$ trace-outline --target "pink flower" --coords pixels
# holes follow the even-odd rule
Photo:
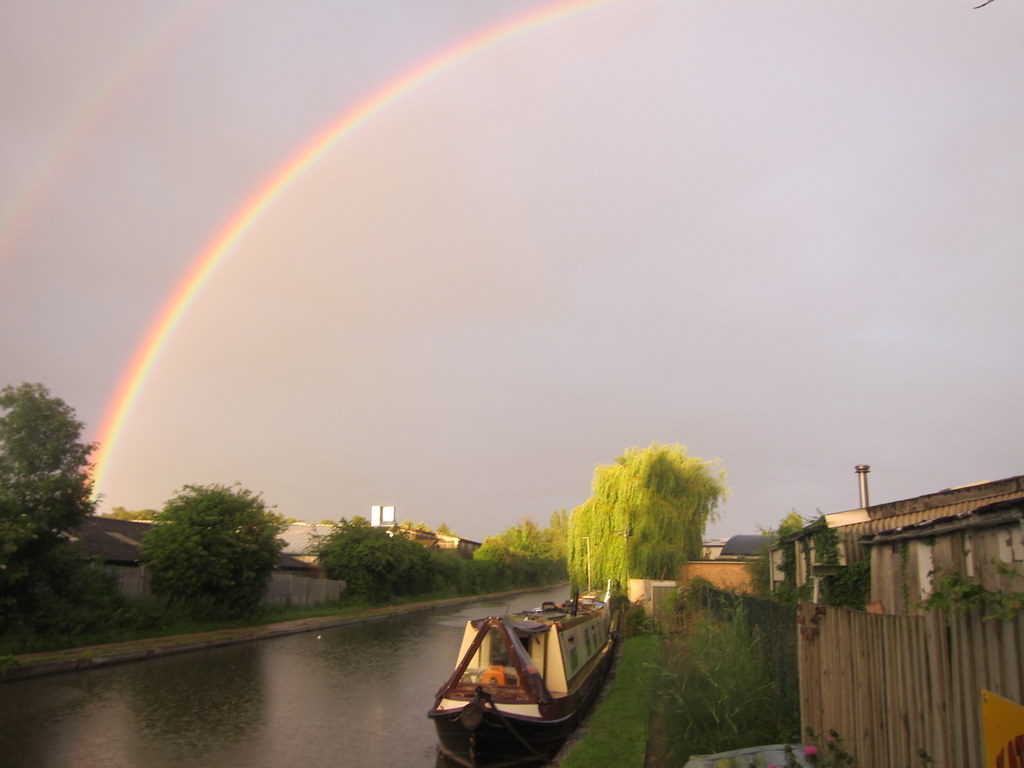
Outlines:
[[[807,758],[811,763],[816,762],[818,750],[814,745],[809,745],[804,748],[804,753]]]

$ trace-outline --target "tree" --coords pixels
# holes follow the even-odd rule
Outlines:
[[[567,550],[569,518],[568,511],[564,510],[552,512],[549,527],[542,532],[548,557],[559,560],[567,560]]]
[[[272,512],[260,496],[244,488],[215,484],[207,486],[188,485],[169,501],[155,517],[156,524],[143,538],[139,549],[152,570],[152,586],[154,593],[182,605],[186,611],[197,617],[245,616],[254,613],[260,605],[283,544],[277,537],[285,526],[280,517]]]
[[[551,529],[541,529],[528,517],[520,524],[509,528],[499,534],[486,537],[481,547],[474,552],[474,562],[490,563],[503,583],[518,586],[531,586],[556,583],[565,579],[566,571],[564,556],[559,554],[557,543],[559,534]],[[559,517],[556,512],[553,522]]]
[[[684,446],[654,443],[646,449],[630,448],[611,465],[596,467],[590,498],[569,517],[568,546],[570,576],[575,585],[587,584],[589,546],[589,567],[593,583],[599,584],[610,578],[624,586],[630,578],[673,578],[681,564],[700,557],[703,536],[707,521],[715,519],[718,505],[728,491],[724,484],[725,472],[717,463],[686,455]]]
[[[24,383],[16,387],[7,386],[0,393],[0,555],[0,628],[37,609],[41,601],[60,593],[68,586],[67,531],[79,525],[94,509],[88,459],[94,446],[80,441],[83,425],[70,407],[40,384]]]
[[[346,581],[346,593],[355,597],[373,602],[385,601],[396,595],[409,595],[433,591],[436,580],[430,566],[430,556],[423,546],[409,539],[403,529],[387,529],[373,526],[364,518],[357,516],[350,522],[343,519],[320,541],[321,558],[330,578]]]
[[[476,554],[480,558],[508,562],[517,557],[548,559],[559,559],[555,542],[556,536],[550,529],[540,529],[532,519],[526,517],[521,524],[512,526],[499,534],[486,537]]]

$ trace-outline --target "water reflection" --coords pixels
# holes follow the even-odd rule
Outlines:
[[[201,756],[216,748],[248,738],[253,730],[262,727],[263,692],[264,688],[262,654],[254,643],[235,647],[218,649],[202,653],[171,657],[158,667],[143,664],[126,680],[135,729],[144,733],[146,741],[159,741],[164,748],[172,749],[184,756]]]
[[[426,715],[435,694],[454,665],[465,620],[506,611],[509,600],[483,602],[455,608],[305,634],[57,676],[0,684],[0,763],[6,768],[108,768],[117,766],[155,768],[201,765],[205,768],[232,768],[300,763],[341,766],[448,767],[438,760],[434,730]],[[564,599],[562,591],[518,596],[511,609],[532,608],[544,599]]]

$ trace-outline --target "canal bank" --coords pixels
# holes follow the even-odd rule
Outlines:
[[[0,683],[32,677],[70,672],[116,664],[127,663],[176,654],[205,650],[235,644],[382,620],[387,618],[448,608],[466,604],[553,589],[549,586],[477,595],[366,609],[343,615],[314,617],[247,627],[233,628],[190,634],[162,636],[130,641],[11,656],[12,662],[0,667]]]

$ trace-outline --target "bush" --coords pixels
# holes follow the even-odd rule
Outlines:
[[[277,537],[284,524],[256,494],[241,487],[209,486],[187,486],[166,504],[155,517],[157,523],[143,538],[139,550],[152,569],[152,587],[155,594],[186,611],[196,618],[234,618],[252,615],[258,611],[283,543]]]
[[[422,545],[410,540],[403,533],[372,526],[361,517],[350,522],[343,520],[321,541],[322,561],[331,579],[345,580],[348,594],[354,598],[374,602],[386,602],[394,597],[427,593],[437,590],[439,574],[429,553]]]

